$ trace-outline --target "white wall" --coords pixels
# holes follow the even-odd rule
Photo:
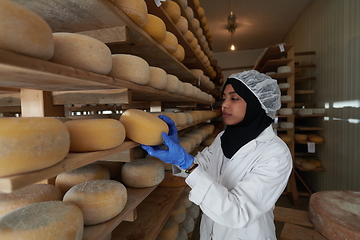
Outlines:
[[[323,133],[325,144],[317,146],[318,156],[323,162],[326,172],[310,172],[305,175],[306,182],[317,190],[360,190],[360,107],[360,0],[314,0],[303,17],[288,36],[285,42],[293,44],[296,52],[309,51],[316,51],[316,81],[315,85],[316,91],[315,99],[319,107],[326,107],[328,117],[321,124],[325,129]]]

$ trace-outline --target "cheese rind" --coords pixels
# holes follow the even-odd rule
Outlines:
[[[141,144],[150,145],[154,146],[155,145],[160,145],[163,141],[161,134],[163,131],[167,134],[169,130],[167,124],[162,120],[155,115],[138,109],[126,109],[120,118],[120,122],[122,122],[125,128],[126,132],[126,136],[130,139]]]
[[[150,66],[150,78],[149,82],[145,84],[145,85],[153,87],[157,89],[164,89],[167,83],[167,75],[166,71],[161,68],[157,67]]]
[[[125,129],[122,123],[117,120],[113,119],[82,119],[80,120],[75,120],[69,121],[64,123],[66,126],[70,134],[70,152],[79,152],[96,151],[110,149],[118,146],[122,144],[125,138]]]
[[[77,240],[81,240],[83,235],[83,224],[84,224],[82,211],[74,204],[62,201],[48,201],[46,202],[35,203],[18,209],[0,218],[0,233],[1,239],[8,240],[12,239],[25,240],[43,240],[56,239]]]
[[[3,176],[28,172],[45,168],[53,165],[63,160],[69,151],[70,141],[69,133],[65,125],[58,119],[47,117],[30,117],[12,118],[0,118],[0,176]]]
[[[170,1],[168,7],[165,9],[166,11],[169,15],[173,22],[176,24],[179,20],[181,16],[181,11],[180,7],[176,2],[172,1]]]
[[[173,56],[181,62],[185,59],[185,51],[183,47],[179,44],[178,45],[177,49],[173,54]]]
[[[135,188],[144,188],[154,186],[160,183],[164,178],[164,174],[165,172],[163,164],[158,161],[158,160],[150,158],[144,158],[142,159],[135,159],[134,161],[125,163],[121,170],[121,174],[122,182],[127,186]]]
[[[84,220],[84,225],[92,225],[105,222],[113,218],[119,214],[123,209],[127,201],[127,191],[124,185],[118,181],[112,180],[93,180],[78,184],[71,188],[64,196],[63,201],[68,202],[74,204],[80,208],[83,214]]]
[[[160,43],[165,40],[166,34],[166,26],[162,19],[152,14],[148,14],[146,24],[141,28],[150,35],[153,39],[159,43]]]
[[[53,33],[54,41],[54,53],[52,57],[49,61],[57,63],[75,68],[100,74],[105,75],[109,73],[112,67],[112,61],[111,52],[109,48],[102,42],[94,38],[85,35],[74,33],[61,32]]]
[[[178,45],[178,40],[176,36],[172,33],[168,31],[166,31],[166,36],[164,40],[160,43],[168,52],[172,54],[176,52],[179,44]]]
[[[147,21],[147,17],[148,11],[146,3],[144,0],[110,0],[113,4],[121,10],[131,19],[138,25],[141,27],[144,26]]]
[[[51,27],[37,14],[27,8],[8,0],[2,0],[0,3],[0,48],[9,51],[40,59],[47,60],[51,58],[54,52],[54,45]]]
[[[175,75],[169,74],[168,75],[167,79],[167,83],[164,89],[166,91],[173,93],[177,92],[179,84],[179,80]]]

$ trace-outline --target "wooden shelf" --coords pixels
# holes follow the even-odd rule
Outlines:
[[[128,215],[135,211],[138,206],[147,196],[153,192],[156,186],[153,187],[137,189],[135,188],[127,188],[127,192],[128,196],[127,198],[127,202],[124,208],[121,213],[112,219],[104,223],[99,224],[90,226],[85,226],[84,231],[84,235],[82,240],[101,240],[108,236],[119,224],[125,220]]]
[[[295,129],[301,131],[312,131],[325,130],[325,128],[319,127],[303,126],[295,126]]]
[[[62,173],[78,168],[97,161],[101,159],[123,151],[128,150],[139,145],[140,144],[130,141],[126,141],[118,147],[112,149],[101,151],[81,153],[70,153],[60,162],[50,167],[43,169],[31,172],[5,177],[0,177],[0,192],[9,193],[17,189],[36,183],[45,179],[49,179],[54,177]]]
[[[295,117],[297,118],[301,118],[316,117],[324,117],[328,115],[324,114],[316,114],[302,115],[296,114]]]
[[[295,80],[295,82],[307,81],[311,81],[316,80],[316,77],[296,77]]]
[[[272,78],[277,79],[285,79],[289,77],[294,75],[294,73],[292,72],[288,72],[290,73],[277,73],[268,75]]]
[[[296,140],[295,143],[300,144],[309,144],[307,143],[311,141],[304,141]],[[315,143],[316,145],[320,144],[324,144],[324,142],[320,142],[322,143]]]
[[[295,167],[301,171],[314,172],[324,172],[326,171],[325,168],[321,167],[317,167],[314,169],[306,169],[299,165],[295,165]]]
[[[302,65],[295,65],[296,70],[297,69],[306,68],[316,68],[316,65],[314,64],[306,64]]]
[[[172,188],[157,187],[137,208],[138,212],[138,218],[133,222],[122,222],[112,233],[112,239],[121,240],[133,239],[140,240],[155,240],[169,216],[171,211],[186,187]]]
[[[280,46],[276,45],[270,46],[266,48],[258,59],[255,64],[254,69],[260,71],[266,63],[270,60],[279,59],[286,55],[289,50],[293,47],[293,45],[288,44],[284,45],[284,52],[282,52],[280,50]]]
[[[295,94],[314,94],[317,92],[314,90],[295,90]]]
[[[273,59],[275,60],[271,60],[267,61],[260,71],[263,72],[276,71],[279,66],[283,66],[288,64],[290,62],[294,60],[292,59]]]

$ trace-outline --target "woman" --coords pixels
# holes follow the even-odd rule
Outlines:
[[[171,130],[169,136],[163,133],[164,143],[169,150],[162,150],[157,147],[142,146],[149,154],[185,169],[188,174],[186,182],[192,189],[189,195],[189,199],[200,207],[203,212],[200,229],[200,239],[224,240],[239,239],[249,239],[258,240],[276,239],[273,211],[276,201],[283,192],[292,169],[292,160],[290,152],[286,144],[274,133],[271,124],[277,110],[281,107],[280,92],[276,81],[264,74],[253,70],[230,75],[224,86],[223,93],[222,114],[226,129],[218,135],[212,144],[194,157],[190,156],[183,148],[172,140],[177,138],[176,129],[169,119],[161,117],[169,124]]]

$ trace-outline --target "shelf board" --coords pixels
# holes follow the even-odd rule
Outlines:
[[[314,90],[295,90],[295,94],[314,94],[317,92]]]
[[[127,202],[124,208],[120,214],[108,221],[104,223],[99,224],[90,226],[85,226],[83,240],[102,240],[107,236],[122,222],[123,222],[126,217],[137,208],[140,203],[146,199],[151,192],[153,192],[156,186],[152,186],[154,187],[135,189],[137,188],[127,188],[127,192],[128,196],[127,198]]]
[[[317,167],[314,169],[306,169],[301,166],[295,164],[295,167],[301,171],[316,172],[324,172],[326,171],[325,168],[321,167]]]
[[[275,45],[267,47],[259,57],[256,62],[254,66],[254,69],[260,71],[266,63],[270,60],[279,59],[284,56],[286,56],[287,52],[294,46],[290,44],[288,44],[284,45],[284,52],[282,52],[280,51],[280,47],[277,45]]]
[[[289,77],[294,75],[294,73],[292,72],[288,72],[290,73],[277,73],[268,75],[272,78],[277,79],[285,79]]]
[[[316,117],[324,117],[328,115],[324,114],[317,114],[303,115],[296,114],[295,117],[297,118],[301,118]]]
[[[301,131],[314,131],[321,130],[325,130],[325,128],[319,127],[303,126],[296,126],[295,129]]]
[[[292,114],[290,115],[278,115],[275,117],[282,118],[294,117],[295,115]]]
[[[316,52],[314,51],[307,51],[305,52],[295,52],[294,55],[297,56],[303,56],[312,55],[316,55]]]
[[[273,59],[275,60],[271,60],[267,61],[260,71],[260,72],[264,72],[275,71],[280,66],[284,66],[286,65],[294,59]]]
[[[303,65],[295,65],[296,70],[297,69],[308,68],[316,68],[316,64],[305,64]]]
[[[130,149],[139,145],[140,144],[130,141],[126,141],[119,146],[115,148],[107,150],[91,152],[79,153],[69,153],[63,160],[56,164],[50,167],[43,169],[31,172],[5,177],[0,177],[0,192],[6,193],[10,193],[15,190],[38,182],[43,180],[52,178],[60,174],[86,165],[95,162],[108,156]]]
[[[122,222],[112,233],[112,238],[119,240],[133,239],[140,240],[155,240],[169,216],[171,211],[186,187],[172,188],[158,187],[137,207],[138,215],[137,219],[133,222]]]
[[[304,140],[306,141],[296,140],[295,139],[295,143],[300,144],[307,144],[309,141]],[[324,144],[324,142],[320,142],[322,143],[315,143],[316,145],[320,144]]]

